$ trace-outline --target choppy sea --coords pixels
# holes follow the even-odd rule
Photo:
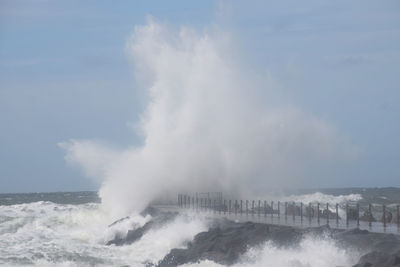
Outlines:
[[[59,192],[49,193],[0,194],[0,265],[7,266],[21,266],[25,265],[42,266],[149,266],[158,262],[173,248],[183,248],[198,233],[208,229],[208,222],[200,217],[184,218],[179,216],[173,221],[168,223],[162,227],[148,232],[138,241],[130,245],[122,246],[106,246],[107,241],[111,240],[116,234],[123,235],[130,229],[144,225],[150,218],[148,214],[145,218],[139,214],[127,214],[130,218],[117,226],[110,226],[116,218],[110,217],[110,212],[104,209],[96,192]],[[328,238],[310,238],[302,241],[298,247],[286,248],[279,248],[268,242],[260,247],[250,248],[236,266],[305,266],[309,267],[340,266],[350,266],[355,263],[360,255],[356,252],[348,251]],[[315,201],[335,203],[343,203],[347,201],[357,201],[364,203],[384,204],[390,206],[400,203],[400,188],[347,188],[339,189],[304,190],[299,191],[287,192],[285,196],[280,196],[282,200],[292,200],[306,203]],[[208,261],[203,261],[189,266],[219,266],[218,264]]]

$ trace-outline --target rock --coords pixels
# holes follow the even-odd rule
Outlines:
[[[189,243],[187,249],[173,249],[158,263],[157,267],[178,266],[182,264],[198,262],[205,259],[224,265],[232,265],[238,260],[240,256],[246,252],[249,247],[253,247],[261,244],[268,240],[272,241],[276,246],[292,246],[298,244],[305,233],[312,233],[310,229],[306,230],[285,226],[280,226],[263,224],[250,222],[242,223],[236,223],[224,221],[210,228],[209,231],[200,233],[196,235],[193,241]],[[321,232],[328,228],[320,228]]]
[[[307,228],[303,229],[285,226],[269,225],[250,222],[244,223],[236,223],[226,220],[222,220],[212,226],[207,232],[203,232],[196,235],[193,241],[189,243],[187,248],[183,249],[173,249],[158,263],[158,267],[174,266],[208,260],[224,265],[231,265],[237,262],[240,256],[244,254],[249,247],[253,247],[268,241],[272,241],[276,247],[294,247],[298,245],[304,236],[328,236],[337,241],[341,246],[358,250],[362,249],[365,251],[377,251],[376,253],[365,257],[358,263],[357,267],[372,266],[387,266],[385,265],[367,265],[387,262],[392,263],[400,262],[399,254],[389,254],[400,252],[400,237],[392,234],[371,233],[367,230],[351,229],[347,231],[332,229],[327,225],[313,228]],[[377,254],[380,258],[375,262],[370,261]]]
[[[392,254],[386,253],[388,252],[378,251],[373,251],[362,256],[357,264],[352,267],[387,267],[400,266],[400,250]]]
[[[227,225],[219,225],[218,227],[212,228],[208,231],[197,234],[192,242],[189,244],[187,249],[174,249],[161,260],[157,266],[176,266],[187,263],[201,261],[199,260],[207,259],[222,264],[230,265],[237,261],[238,258],[247,250],[248,246],[252,246],[257,245],[265,241],[270,232],[270,228],[268,225],[249,222],[243,224],[239,223],[230,223]],[[293,237],[289,233],[288,236]]]
[[[106,245],[114,245],[118,246],[130,244],[140,239],[145,233],[151,229],[158,228],[162,226],[162,225],[171,221],[177,216],[177,213],[170,213],[172,212],[164,213],[159,213],[154,209],[155,210],[151,210],[152,214],[158,214],[141,227],[139,227],[135,229],[129,230],[126,236],[122,237],[117,235],[111,240],[106,243]]]
[[[122,218],[115,221],[109,225],[107,226],[110,227],[111,227],[120,223],[126,220],[130,219],[130,217],[128,216],[123,218]]]
[[[372,233],[366,230],[354,229],[349,230],[336,233],[334,236],[332,237],[342,245],[346,247],[351,247],[357,249],[362,249],[365,251],[373,251],[375,250],[389,253],[393,253],[398,250],[400,250],[400,236],[392,234],[376,233]]]

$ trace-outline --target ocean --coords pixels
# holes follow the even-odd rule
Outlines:
[[[39,266],[154,266],[173,248],[185,248],[195,235],[209,228],[210,222],[202,216],[178,216],[172,221],[156,229],[147,232],[137,242],[123,246],[105,245],[117,235],[122,236],[126,235],[129,229],[134,229],[142,226],[151,219],[151,215],[127,214],[127,218],[120,223],[112,224],[116,218],[112,218],[109,211],[104,208],[96,192],[58,192],[49,193],[0,194],[0,266],[22,266],[26,265]],[[250,247],[235,266],[305,266],[309,267],[340,266],[350,266],[356,263],[362,252],[362,248],[355,250],[349,250],[327,237],[316,238],[312,237],[303,239],[296,247],[278,247],[269,242],[257,247]],[[305,203],[316,201],[336,203],[342,204],[349,201],[364,203],[385,204],[390,208],[400,203],[400,188],[348,188],[346,189],[330,189],[291,191],[279,197],[283,200],[301,201]],[[221,266],[208,259],[184,266]]]

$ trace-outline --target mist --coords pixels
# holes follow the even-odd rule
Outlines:
[[[167,192],[218,191],[244,193],[291,187],[317,186],[344,164],[357,159],[357,150],[333,125],[314,114],[301,110],[291,103],[283,101],[275,102],[280,88],[273,83],[254,81],[253,77],[264,77],[264,73],[254,73],[254,69],[248,68],[239,54],[233,38],[214,29],[195,30],[189,27],[173,28],[150,17],[146,25],[136,26],[126,45],[127,54],[132,58],[138,83],[147,94],[147,102],[133,133],[142,137],[141,145],[119,148],[93,140],[70,140],[59,144],[66,152],[65,158],[68,163],[79,168],[88,176],[101,184],[99,192],[103,205],[117,214],[122,215],[142,209],[152,200]]]

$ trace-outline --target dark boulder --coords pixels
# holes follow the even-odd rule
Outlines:
[[[357,264],[352,267],[389,267],[400,266],[400,250],[396,252],[391,254],[386,252],[380,251],[373,251],[362,256]]]
[[[172,266],[178,266],[182,264],[198,262],[202,260],[210,260],[223,265],[231,265],[238,261],[240,256],[246,252],[249,247],[253,247],[261,244],[269,240],[278,246],[295,246],[302,238],[304,233],[309,232],[296,228],[284,226],[269,225],[251,222],[241,223],[226,222],[226,221],[209,229],[209,231],[200,233],[196,235],[193,241],[189,243],[187,249],[173,249],[158,264],[159,267]]]
[[[215,262],[228,265],[232,264],[246,251],[248,246],[252,246],[260,244],[265,240],[269,233],[269,226],[264,224],[257,224],[249,222],[242,224],[230,224],[226,227],[222,225],[212,228],[208,231],[197,234],[192,242],[188,244],[188,248],[184,249],[173,249],[167,254],[163,260],[159,262],[158,266],[177,266],[185,263],[196,262],[205,259],[211,260]]]
[[[158,228],[165,224],[166,223],[171,222],[177,215],[177,213],[171,213],[167,212],[169,213],[152,213],[154,214],[158,214],[141,227],[139,227],[135,229],[129,230],[126,236],[122,237],[122,236],[117,235],[111,240],[106,243],[106,245],[117,245],[115,246],[127,245],[131,244],[136,241],[140,239],[143,235],[151,229]]]

